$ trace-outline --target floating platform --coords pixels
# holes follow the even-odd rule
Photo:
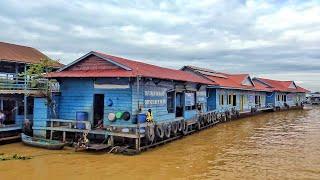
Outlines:
[[[292,109],[302,109],[302,106],[293,107],[287,108],[261,108],[254,112],[250,111],[230,114],[210,112],[199,114],[196,118],[189,120],[184,120],[182,117],[171,121],[165,121],[153,124],[146,123],[127,125],[111,125],[103,129],[78,129],[74,128],[74,124],[79,123],[79,121],[56,119],[48,120],[49,127],[37,127],[36,130],[45,130],[50,133],[49,138],[52,139],[54,132],[62,132],[62,141],[67,142],[68,140],[66,134],[69,133],[87,133],[93,135],[102,135],[105,139],[104,143],[92,144],[81,150],[103,151],[108,149],[108,152],[126,154],[131,155],[140,153],[149,149],[178,139],[198,131],[212,127],[219,123],[221,123],[265,112],[282,111]],[[167,134],[160,137],[156,134],[157,126],[168,124],[173,127],[175,123],[182,123],[184,127],[175,129],[170,127],[170,132],[166,132]],[[154,134],[152,139],[150,139],[150,134],[147,132],[151,129]],[[128,129],[128,132],[122,132],[123,129]]]

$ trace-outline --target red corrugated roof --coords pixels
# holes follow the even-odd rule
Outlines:
[[[290,88],[290,86],[293,82],[295,85],[294,81],[282,81],[269,79],[261,78],[254,78],[256,79],[255,82],[256,84],[260,84],[262,86],[268,87],[272,89],[273,91],[288,92],[298,92],[305,93],[309,92],[309,91],[299,86],[298,85],[296,89],[292,88]],[[266,84],[263,84],[264,82]],[[261,83],[262,81],[263,83]]]
[[[247,90],[266,91],[270,91],[270,89],[260,85],[255,86],[257,85],[252,86],[248,85],[244,85],[243,82],[251,75],[247,74],[231,74],[219,72],[204,68],[201,68],[193,66],[185,66],[183,69],[187,68],[188,69],[199,74],[200,74],[213,82],[218,86],[227,88],[242,89]]]
[[[130,60],[123,58],[114,56],[99,52],[89,52],[85,57],[92,54],[119,65],[126,68],[111,70],[90,70],[86,71],[80,70],[68,70],[68,66],[69,67],[84,59],[80,59],[76,62],[72,63],[64,68],[59,72],[55,72],[48,74],[48,77],[54,78],[71,77],[135,77],[139,76],[153,78],[173,80],[191,82],[206,84],[213,85],[214,83],[202,77],[200,77],[191,73],[186,72],[178,70],[170,69],[144,63]]]

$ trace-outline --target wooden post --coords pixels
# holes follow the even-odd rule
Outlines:
[[[137,126],[136,133],[137,137],[136,140],[136,149],[139,153],[140,151],[140,123],[138,119],[137,120]],[[140,104],[139,106],[140,90],[139,75],[137,77],[137,87],[138,101],[137,106],[138,104],[137,111],[138,113],[139,109]]]
[[[63,142],[67,141],[66,140],[66,131],[63,131]]]
[[[54,139],[53,138],[53,131],[51,128],[50,135],[50,140]],[[53,126],[53,121],[50,122],[50,127],[52,128]]]
[[[24,70],[24,76],[25,74],[24,79],[24,120],[28,119],[27,118],[27,77],[26,73],[27,69],[27,65],[25,63]]]

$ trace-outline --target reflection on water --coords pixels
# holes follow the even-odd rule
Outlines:
[[[34,156],[32,160],[20,161],[16,160],[0,162],[0,175],[1,179],[101,179],[219,179],[320,179],[320,106],[310,111],[299,110],[264,114],[227,123],[218,125],[212,128],[192,135],[177,141],[156,148],[136,156],[129,156],[106,154],[76,153],[71,150],[55,151],[50,151],[23,146],[19,143],[0,146],[0,153],[15,153]]]

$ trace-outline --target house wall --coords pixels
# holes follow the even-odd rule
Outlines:
[[[230,110],[233,106],[232,104],[228,104],[228,95],[236,95],[236,109],[240,110],[240,98],[242,94],[244,96],[243,111],[247,111],[256,106],[255,101],[255,96],[257,95],[261,96],[261,108],[266,107],[266,92],[248,91],[242,90],[222,89],[210,89],[212,88],[208,89],[208,110],[224,111],[228,109]],[[224,104],[220,106],[220,101],[219,99],[220,95],[224,95]]]
[[[299,104],[305,100],[306,94],[304,93],[292,93],[280,92],[276,92],[275,95],[274,99],[276,106],[280,107],[284,107],[285,100],[284,102],[281,97],[279,102],[278,97],[278,95],[282,96],[282,95],[286,96],[286,103],[290,106],[295,106],[297,102],[298,104],[299,102]]]
[[[137,92],[137,82],[135,81],[132,86],[132,94],[133,104],[132,108],[133,115],[137,115],[139,113],[146,113],[150,109],[152,110],[154,119],[157,122],[165,121],[169,121],[176,118],[175,110],[173,113],[168,112],[167,105],[167,92],[171,91],[180,92],[185,92],[186,88],[190,92],[196,92],[196,103],[201,103],[203,111],[206,111],[206,87],[200,87],[197,91],[196,84],[190,83],[186,85],[184,83],[180,83],[169,81],[147,80],[140,80],[139,95]],[[198,114],[197,109],[189,110],[184,108],[183,118],[187,120],[192,119]],[[137,112],[138,102],[141,108],[141,112]],[[174,107],[177,104],[175,99]]]
[[[95,87],[94,83],[94,79],[88,78],[84,79],[64,79],[60,80],[60,88],[61,94],[59,100],[59,119],[65,119],[76,120],[76,112],[87,112],[89,116],[89,121],[93,123],[94,98],[94,94],[104,94],[104,115],[103,119],[105,124],[109,124],[111,122],[107,121],[109,113],[123,112],[127,111],[132,115],[132,91],[129,82],[129,78],[117,79],[109,79],[111,83],[118,81],[122,83],[119,83],[122,85],[126,83],[129,87]],[[114,102],[112,106],[108,106],[109,102],[110,101]],[[114,123],[122,123],[117,121]]]
[[[266,95],[266,105],[269,105],[271,107],[275,105],[276,101],[276,93],[274,92],[267,92]]]
[[[139,82],[139,94],[137,87],[137,82],[136,78],[131,79],[127,78],[118,79],[114,78],[105,78],[97,79],[87,78],[79,79],[65,78],[59,80],[61,93],[60,96],[56,97],[57,111],[57,118],[63,119],[76,120],[76,112],[87,112],[89,116],[89,121],[93,123],[94,94],[104,94],[104,125],[115,124],[130,124],[134,123],[138,113],[146,113],[150,109],[152,110],[155,121],[159,122],[164,121],[169,121],[175,119],[175,112],[169,113],[167,109],[167,92],[176,90],[179,91],[185,91],[178,87],[183,87],[190,91],[196,91],[196,84],[189,83],[185,86],[186,84],[169,81],[150,80],[142,79]],[[121,120],[117,120],[111,123],[108,119],[108,114],[119,112],[117,111],[123,112],[127,111],[131,113],[131,118],[129,121]],[[201,87],[196,94],[196,102],[201,103],[206,107],[206,93],[205,88]],[[192,119],[197,115],[198,111],[194,109],[195,110],[185,110],[183,117],[186,119]],[[106,81],[116,86],[110,89],[110,87],[104,87],[105,84],[97,83],[99,81]],[[113,102],[113,106],[108,106],[110,100]],[[125,83],[129,86],[124,87]],[[99,88],[97,88],[97,84],[99,84]],[[117,86],[121,84],[121,88]]]
[[[34,112],[33,127],[42,127],[46,127],[47,124],[48,114],[47,102],[45,98],[35,98],[34,101]],[[33,135],[36,136],[41,137],[45,137],[46,135],[46,131],[44,130],[33,130]],[[33,128],[35,129],[37,128]]]
[[[212,88],[209,88],[207,91],[208,96],[207,101],[207,105],[208,103],[207,107],[208,111],[212,111],[217,109],[217,105],[216,100],[217,102],[216,98],[217,100],[217,90]],[[219,105],[219,102],[218,103]]]

